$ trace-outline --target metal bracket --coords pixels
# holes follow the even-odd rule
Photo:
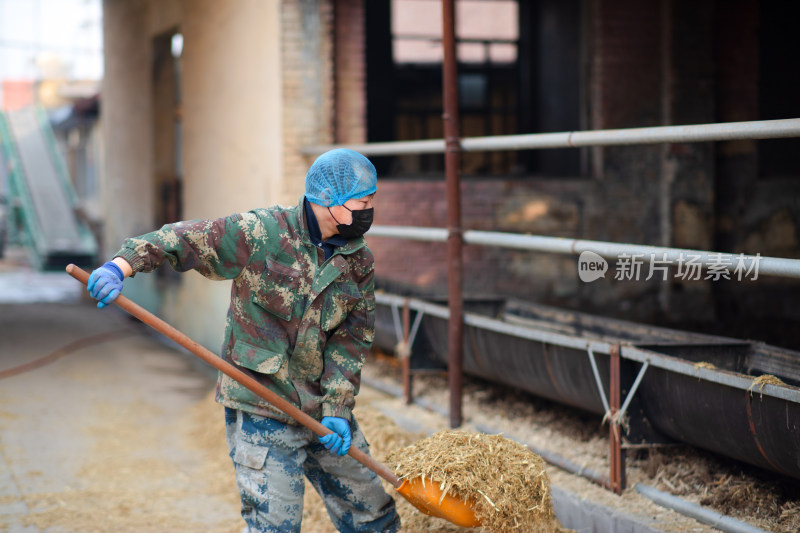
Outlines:
[[[590,347],[587,350],[593,373],[605,412],[604,420],[610,417],[610,406],[604,390],[597,366],[594,353]],[[621,420],[628,408],[649,366],[649,361],[645,360],[636,377],[633,384],[616,416]]]
[[[640,384],[649,365],[649,361],[644,361],[632,386],[621,406],[620,404],[621,385],[620,380],[620,347],[617,343],[610,347],[609,357],[610,371],[610,377],[609,386],[611,399],[610,403],[606,396],[597,366],[595,356],[591,348],[587,346],[587,352],[598,389],[605,411],[603,422],[608,420],[610,424],[609,445],[609,460],[610,472],[608,488],[618,494],[622,494],[626,485],[625,462],[625,452],[623,448],[620,427],[624,425],[624,416]]]
[[[595,358],[595,356],[591,348],[588,348],[587,351],[590,362],[597,386],[598,391],[600,395],[604,410],[607,416],[610,412],[610,408],[602,383],[601,377],[600,377]]]
[[[424,315],[424,311],[418,310],[406,340],[404,333],[404,321],[400,318],[399,304],[393,302],[391,305],[393,319],[393,323],[397,340],[397,345],[396,352],[399,357],[409,357],[411,348],[416,337],[422,319]]]
[[[646,372],[649,366],[649,361],[645,360],[642,365],[626,398],[620,410],[620,417],[622,417],[625,413]]]
[[[410,306],[409,301],[406,297],[403,307],[403,318],[400,319],[399,302],[392,302],[392,312],[395,331],[398,341],[395,350],[395,354],[402,360],[404,397],[407,405],[413,403],[412,378],[412,374],[410,366],[411,347],[416,337],[422,319],[424,315],[424,311],[418,309],[413,325],[409,329],[410,315]]]
[[[396,337],[398,343],[403,342],[403,326],[402,321],[399,314],[399,305],[393,302],[391,305],[393,319],[393,323],[395,331]]]

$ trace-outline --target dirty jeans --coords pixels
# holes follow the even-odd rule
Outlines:
[[[395,510],[395,502],[384,490],[377,475],[349,456],[338,457],[325,449],[313,432],[301,426],[294,426],[234,409],[225,408],[226,435],[241,497],[241,512],[250,532],[300,532],[303,506],[305,475],[320,495],[335,527],[341,532],[396,532],[400,526],[400,519]],[[352,425],[352,445],[368,454],[368,445],[354,418]]]

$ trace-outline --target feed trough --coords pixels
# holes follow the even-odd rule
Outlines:
[[[464,351],[463,372],[602,416],[607,411],[597,383],[609,397],[609,346],[619,345],[621,358],[621,394],[624,399],[635,389],[627,406],[626,440],[635,443],[683,442],[792,477],[800,478],[800,353],[754,341],[686,332],[511,300],[505,301],[465,301]],[[420,312],[419,331],[412,345],[412,367],[447,367],[447,303],[409,299],[412,322]],[[396,345],[395,309],[407,300],[401,296],[379,295],[376,344],[388,350]]]

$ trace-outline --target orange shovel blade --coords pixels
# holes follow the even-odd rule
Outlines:
[[[445,519],[457,525],[464,527],[473,527],[481,525],[475,515],[472,502],[462,500],[449,494],[442,498],[442,491],[439,484],[429,479],[425,480],[423,486],[423,478],[416,478],[412,480],[403,480],[402,484],[396,490],[421,512],[428,515]]]

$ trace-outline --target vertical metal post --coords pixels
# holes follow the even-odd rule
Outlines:
[[[443,84],[445,157],[448,239],[448,262],[449,280],[448,293],[450,317],[449,322],[448,342],[449,350],[448,378],[450,397],[450,427],[459,427],[462,423],[462,390],[463,328],[462,283],[463,270],[462,261],[462,240],[460,190],[460,152],[457,75],[457,63],[455,41],[455,0],[443,0]]]
[[[620,345],[612,345],[609,353],[610,357],[609,407],[610,417],[610,482],[612,491],[621,495],[626,486],[625,473],[625,453],[622,447],[620,422],[616,416],[620,412],[621,402],[620,359]]]
[[[661,121],[664,126],[672,125],[674,115],[673,111],[675,95],[673,65],[673,37],[674,33],[673,18],[673,0],[661,0],[661,37],[660,42],[661,52],[660,56],[661,68]],[[660,170],[658,204],[659,226],[659,244],[664,247],[668,247],[672,244],[673,232],[673,192],[678,170],[678,164],[673,153],[673,144],[665,143],[661,147],[661,166]],[[658,297],[659,306],[663,314],[669,316],[672,287],[672,283],[660,283]]]
[[[413,402],[412,379],[410,368],[410,346],[409,342],[410,332],[410,308],[408,299],[406,299],[404,303],[403,312],[403,342],[405,347],[408,352],[402,361],[403,384],[405,404],[409,405]]]

